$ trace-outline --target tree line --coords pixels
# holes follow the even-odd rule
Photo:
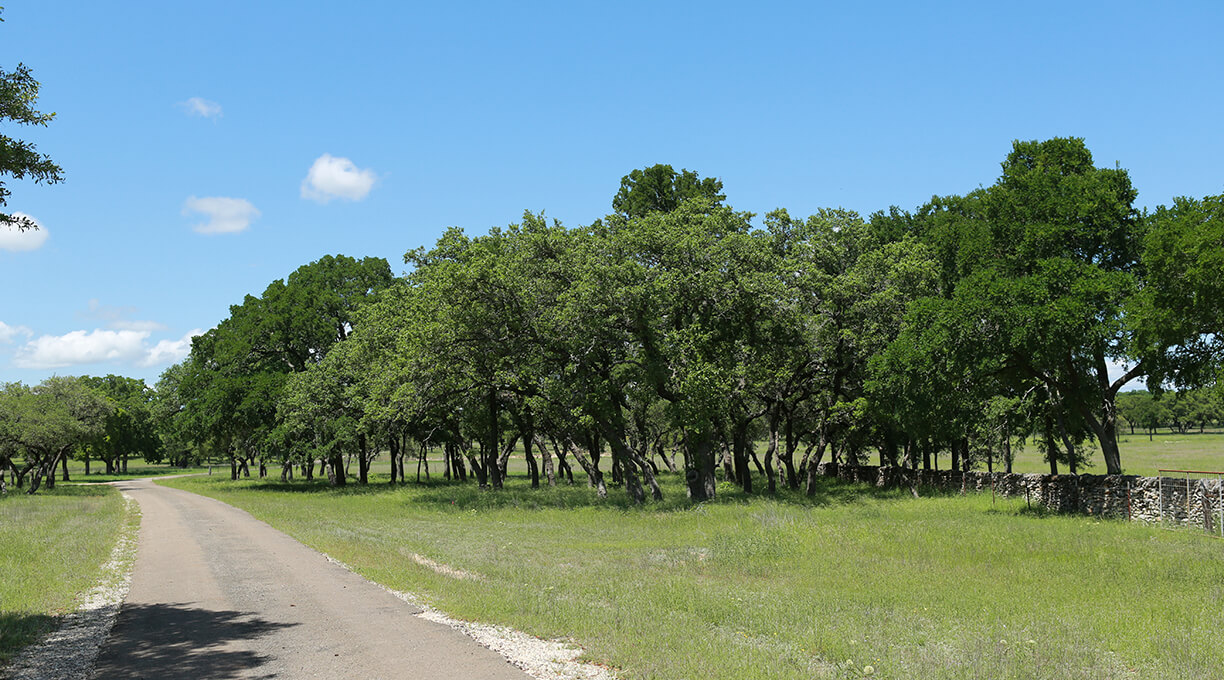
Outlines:
[[[1118,398],[1118,412],[1133,435],[1137,427],[1149,435],[1149,440],[1161,428],[1166,428],[1172,433],[1185,434],[1196,430],[1201,434],[1209,427],[1215,428],[1224,425],[1224,396],[1218,390],[1192,389],[1163,394],[1154,394],[1146,390],[1138,390],[1120,394]]]
[[[389,454],[393,483],[404,481],[407,461],[425,467],[429,451],[441,453],[444,477],[500,489],[512,454],[522,453],[533,486],[572,481],[576,471],[601,495],[607,493],[604,471],[636,501],[661,497],[660,473],[684,474],[689,496],[698,501],[715,497],[719,475],[748,491],[815,487],[819,462],[859,465],[870,459],[909,470],[934,467],[1006,469],[1025,442],[1042,451],[1052,470],[1082,471],[1094,441],[1109,474],[1119,474],[1119,391],[1129,380],[1143,376],[1154,389],[1214,386],[1224,353],[1218,331],[1224,311],[1224,196],[1176,200],[1172,206],[1141,213],[1126,170],[1096,167],[1082,139],[1015,142],[995,183],[961,195],[937,196],[911,212],[893,207],[865,218],[851,211],[829,208],[800,219],[778,209],[758,220],[725,204],[721,181],[661,164],[625,175],[607,217],[573,229],[529,211],[519,222],[475,237],[449,228],[432,248],[406,252],[410,273],[395,278],[385,260],[328,255],[230,308],[230,316],[194,342],[189,358],[166,371],[156,389],[164,438],[213,450],[228,459],[234,477],[279,466],[281,477],[326,475],[334,484],[367,483],[372,460]],[[1128,365],[1125,375],[1110,379],[1109,366]]]
[[[17,382],[0,385],[0,493],[6,492],[9,485],[25,488],[28,481],[28,493],[34,493],[45,483],[48,488],[54,488],[57,466],[62,468],[62,481],[69,481],[68,460],[83,460],[88,475],[93,461],[104,463],[106,474],[127,473],[128,457],[137,457],[153,463],[162,462],[173,450],[163,439],[156,425],[159,419],[157,396],[142,380],[108,374],[104,377],[52,377],[31,388]],[[186,464],[188,457],[181,455],[175,462]]]

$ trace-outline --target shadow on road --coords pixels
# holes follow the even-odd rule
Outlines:
[[[270,662],[271,657],[245,649],[242,643],[297,624],[268,621],[247,612],[206,610],[182,605],[124,605],[115,625],[98,658],[94,678],[175,678],[212,679],[262,677],[256,670]]]

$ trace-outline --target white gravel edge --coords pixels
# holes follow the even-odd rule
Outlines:
[[[0,677],[12,680],[63,680],[87,678],[91,674],[102,644],[107,638],[129,590],[136,550],[139,526],[139,508],[134,499],[126,493],[120,492],[124,496],[125,512],[125,526],[107,562],[103,565],[101,579],[95,587],[83,595],[78,609],[65,617],[58,629],[21,651],[7,668],[0,670]],[[136,521],[131,521],[134,513],[137,517]]]
[[[583,650],[565,641],[540,639],[508,627],[456,620],[423,602],[413,594],[395,590],[381,584],[369,581],[400,599],[422,609],[416,616],[437,623],[448,626],[468,636],[482,646],[500,654],[509,662],[537,680],[618,680],[608,668],[577,660]],[[350,566],[328,555],[321,553],[328,560],[350,571],[356,573]]]

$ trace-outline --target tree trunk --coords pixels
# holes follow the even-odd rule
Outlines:
[[[798,477],[794,465],[794,453],[797,449],[800,443],[799,438],[794,436],[792,420],[789,416],[786,420],[785,431],[785,445],[780,459],[786,471],[786,483],[788,488],[793,489],[798,489]]]
[[[547,445],[541,440],[537,443],[541,453],[546,480],[549,487],[556,487],[556,478],[553,457],[552,453]]]
[[[539,467],[533,452],[534,433],[524,433],[522,439],[524,446],[525,458],[531,483],[531,488],[538,489],[540,485],[539,474]]]
[[[716,497],[716,446],[715,439],[709,427],[705,426],[692,430],[686,444],[692,464],[686,469],[686,480],[690,498],[697,502],[712,500]]]
[[[499,412],[496,391],[489,389],[486,396],[486,402],[488,422],[486,437],[487,444],[482,448],[482,453],[486,456],[482,462],[486,478],[491,484],[493,489],[502,489],[502,479],[499,471],[498,456],[500,445],[500,431],[498,419]]]
[[[61,481],[66,482],[70,481],[68,466],[68,456],[64,454],[61,458],[62,476]]]
[[[592,436],[588,440],[588,451],[591,455],[590,460],[577,448],[572,449],[573,456],[577,460],[588,476],[588,486],[596,489],[597,497],[606,499],[607,491],[602,473],[599,468],[599,456],[590,448],[598,445],[598,439]]]
[[[1050,464],[1050,475],[1058,475],[1057,459],[1058,457],[1058,451],[1053,439],[1053,428],[1051,418],[1047,415],[1044,420],[1044,436],[1046,444],[1047,453],[1047,457]]]
[[[329,480],[332,485],[338,487],[344,487],[347,483],[347,475],[344,456],[339,453],[333,453],[330,457]]]
[[[771,410],[769,415],[768,424],[769,438],[764,463],[765,476],[767,485],[767,493],[771,495],[776,494],[776,476],[773,461],[778,452],[779,436],[779,415],[775,410]]]
[[[751,494],[753,490],[751,470],[748,465],[746,423],[737,422],[733,425],[732,436],[732,455],[734,478],[737,484],[747,493]]]
[[[824,456],[828,442],[827,442],[825,430],[822,428],[820,433],[816,451],[815,458],[808,461],[807,473],[806,494],[808,497],[814,496],[817,488],[819,475],[819,465]]]

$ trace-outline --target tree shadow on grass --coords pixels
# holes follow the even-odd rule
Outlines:
[[[36,641],[44,634],[52,629],[58,621],[57,617],[44,614],[35,614],[8,612],[0,612],[0,664],[7,663],[22,648]]]
[[[689,501],[682,475],[664,472],[657,477],[664,496],[662,501],[647,500],[642,506],[634,504],[622,486],[608,483],[607,498],[599,498],[594,489],[587,486],[585,478],[576,476],[574,484],[560,482],[553,488],[542,482],[540,488],[532,489],[526,475],[510,475],[501,490],[480,490],[473,481],[457,482],[436,478],[426,481],[391,485],[387,474],[371,476],[371,484],[361,485],[351,481],[345,487],[332,487],[324,480],[300,480],[290,481],[246,479],[229,486],[229,480],[209,482],[210,487],[222,491],[226,489],[324,495],[334,497],[396,495],[396,501],[419,508],[446,511],[492,510],[503,508],[535,510],[592,508],[633,512],[674,512],[691,510],[706,505],[738,505],[768,499],[783,504],[804,507],[818,507],[859,502],[866,500],[900,500],[912,498],[908,488],[883,489],[870,484],[849,482],[827,477],[818,478],[815,493],[809,497],[802,489],[792,491],[781,484],[775,494],[765,493],[762,480],[757,479],[758,491],[749,495],[731,482],[719,481],[717,499],[700,504]]]
[[[125,605],[98,658],[94,679],[141,678],[181,678],[217,680],[239,677],[272,677],[276,674],[270,670],[266,675],[259,675],[257,671],[273,658],[244,648],[243,643],[298,624],[267,621],[248,612],[232,611],[213,611],[182,605],[153,604],[149,605]]]

